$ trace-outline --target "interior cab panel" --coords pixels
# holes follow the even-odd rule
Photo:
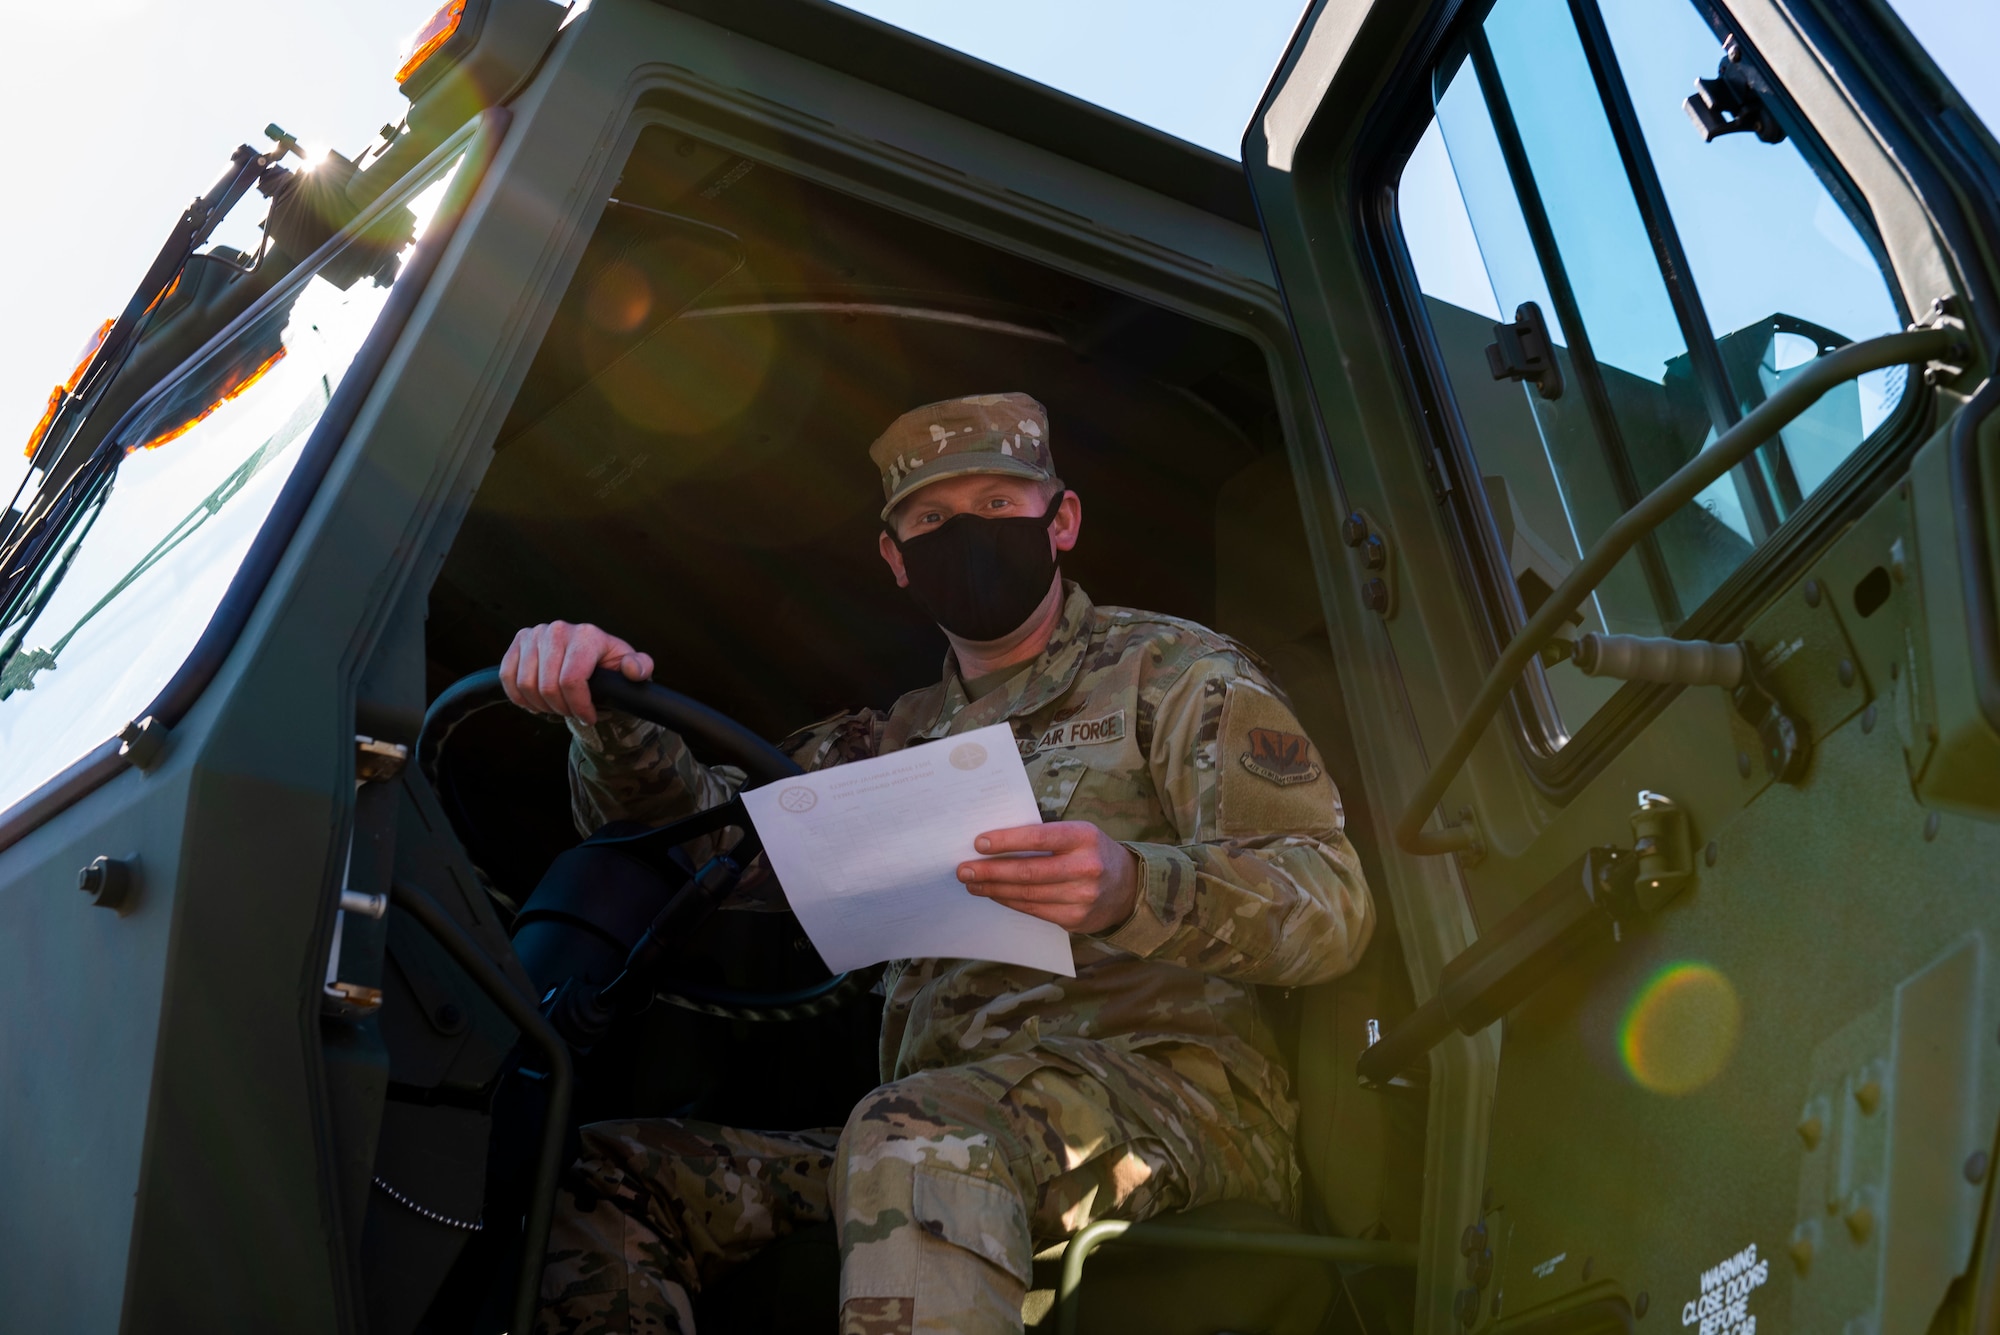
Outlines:
[[[1089,539],[1063,568],[1098,600],[1190,617],[1239,639],[1268,664],[1334,771],[1357,846],[1372,849],[1372,810],[1358,771],[1290,462],[1269,350],[1238,333],[659,125],[640,131],[496,440],[493,457],[429,595],[424,651],[429,695],[498,660],[519,627],[553,619],[600,623],[656,655],[656,678],[774,738],[844,707],[884,705],[937,673],[945,641],[878,564],[879,492],[866,445],[907,406],[988,388],[1023,388],[1047,405],[1063,480],[1083,498]],[[875,997],[838,1012],[788,1024],[742,1024],[657,1004],[579,1067],[584,1118],[675,1114],[775,1128],[836,1124],[875,1080]],[[1269,1000],[1317,1114],[1302,1152],[1317,1189],[1313,1219],[1347,1236],[1414,1237],[1412,1179],[1421,1160],[1422,1090],[1362,1091],[1340,1076],[1378,1024],[1410,1008],[1387,910],[1364,970],[1335,984]],[[458,724],[436,778],[445,808],[481,875],[506,905],[524,904],[557,854],[575,842],[564,775],[568,730],[506,708]],[[816,957],[789,917],[722,912],[679,957],[690,980],[738,987],[810,984]],[[828,1263],[804,1240],[705,1301],[721,1330],[781,1318],[744,1316],[787,1264],[818,1273]],[[1369,1301],[1392,1310],[1409,1301],[1394,1279]]]

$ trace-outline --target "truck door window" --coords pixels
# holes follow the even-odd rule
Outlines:
[[[1699,77],[1714,80],[1724,62],[1759,68],[1728,34],[1727,18],[1678,0],[1635,0],[1599,9],[1594,0],[1498,0],[1440,61],[1431,80],[1435,120],[1403,170],[1398,195],[1404,235],[1491,531],[1472,547],[1497,555],[1505,618],[1517,627],[1617,517],[1811,360],[1850,340],[1893,331],[1905,325],[1875,252],[1871,227],[1836,178],[1816,170],[1793,133],[1704,136],[1682,105]],[[1633,551],[1580,612],[1578,629],[1648,635],[1675,634],[1757,547],[1785,524],[1897,410],[1904,397],[1901,368],[1841,387]],[[1560,748],[1609,697],[1616,686],[1560,666],[1547,671],[1542,745]],[[1546,328],[1553,374],[1528,365],[1539,325]],[[1775,95],[1765,114],[1788,125]],[[1526,319],[1511,336],[1496,328]]]
[[[461,151],[360,219],[345,245],[330,247],[319,263],[289,275],[230,333],[170,377],[100,449],[119,452],[115,467],[90,484],[92,492],[66,513],[66,530],[48,559],[19,589],[0,622],[0,811],[119,731],[165,687],[202,635],[353,358],[384,308],[393,284],[465,159]]]

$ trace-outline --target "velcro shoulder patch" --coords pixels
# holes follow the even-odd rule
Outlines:
[[[1339,797],[1325,770],[1323,760],[1286,703],[1276,695],[1241,679],[1229,682],[1217,736],[1218,828],[1223,835],[1254,835],[1288,833],[1320,833],[1342,827]]]

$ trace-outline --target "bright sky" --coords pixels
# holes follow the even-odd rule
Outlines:
[[[1009,0],[970,4],[963,0],[843,0],[850,7],[1162,129],[1232,158],[1238,157],[1243,131],[1306,6],[1304,0]]]
[[[53,4],[5,6],[9,47],[35,58],[10,60],[0,86],[0,171],[12,207],[0,212],[0,252],[15,255],[0,338],[0,482],[10,494],[24,464],[19,454],[53,384],[65,376],[87,334],[123,305],[183,207],[213,184],[239,142],[268,147],[261,130],[273,120],[308,144],[353,152],[404,109],[391,77],[402,42],[437,6],[433,0],[63,0]],[[1303,0],[1010,0],[1004,5],[922,0],[860,0],[854,7],[1233,156],[1243,128],[1303,9]]]
[[[13,207],[0,213],[0,252],[16,256],[0,343],[0,482],[11,493],[27,433],[85,337],[124,302],[183,206],[213,183],[237,143],[264,145],[262,127],[274,120],[309,144],[353,151],[403,108],[390,77],[403,39],[436,7],[433,0],[63,0],[6,6],[9,44],[35,58],[10,61],[0,85],[0,172]],[[1022,0],[977,4],[956,0],[853,0],[853,7],[1234,157],[1243,128],[1304,7],[1304,0]],[[1994,124],[1996,93],[1972,63],[2000,43],[2000,7],[1987,0],[1895,0]]]

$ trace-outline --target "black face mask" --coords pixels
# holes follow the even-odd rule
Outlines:
[[[987,518],[972,514],[958,514],[931,531],[903,541],[889,534],[902,555],[912,597],[939,626],[964,640],[990,643],[1020,628],[1047,594],[1057,567],[1046,532],[1060,512],[1060,496],[1035,518]]]

